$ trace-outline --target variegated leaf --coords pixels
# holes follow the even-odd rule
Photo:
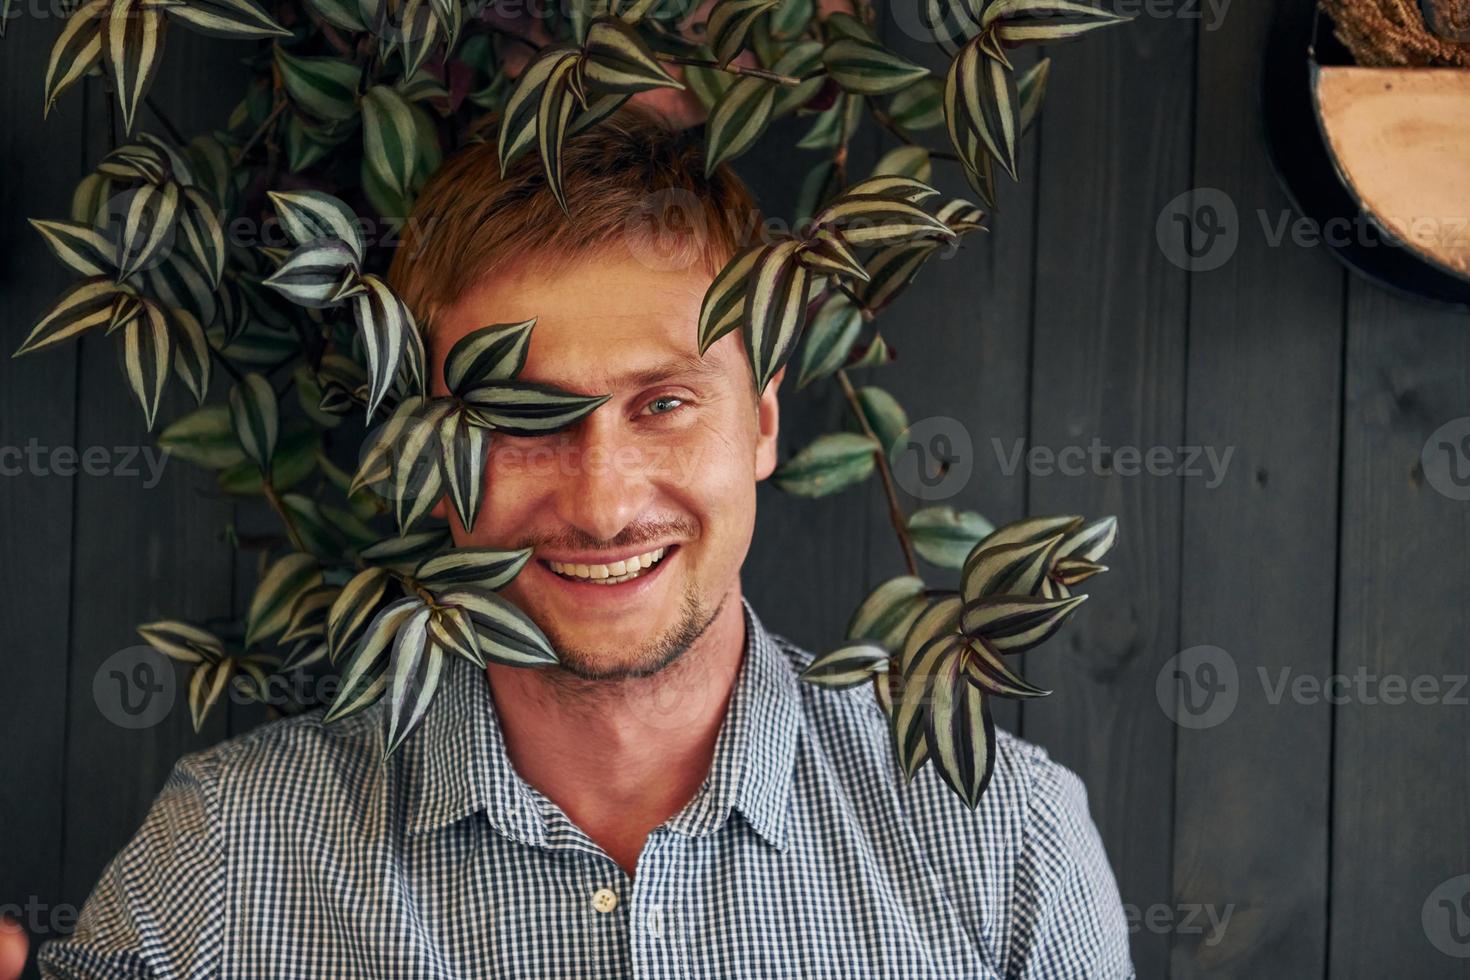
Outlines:
[[[275,61],[284,87],[293,104],[310,115],[325,121],[340,122],[355,118],[358,114],[357,89],[362,71],[358,65],[337,57],[297,57],[276,45]]]
[[[938,636],[923,647],[910,665],[894,678],[898,687],[890,720],[890,731],[896,755],[906,780],[910,781],[931,755],[927,731],[935,688],[946,662],[957,660],[957,637]]]
[[[210,469],[223,469],[245,461],[245,457],[234,436],[227,406],[223,404],[208,404],[176,420],[164,429],[156,439],[158,447],[170,455]]]
[[[581,58],[580,49],[570,44],[558,44],[544,49],[521,73],[503,111],[497,146],[501,174],[503,178],[510,166],[519,156],[537,144],[537,119],[543,91],[549,78],[569,59]]]
[[[484,588],[462,587],[437,594],[436,599],[441,606],[460,608],[468,614],[475,630],[481,652],[487,661],[518,667],[531,667],[555,664],[559,661],[550,641],[530,617],[508,600]]]
[[[195,398],[197,404],[202,405],[208,392],[212,371],[211,349],[206,333],[196,317],[187,310],[179,308],[163,308],[173,336],[174,349],[173,364],[175,372]]]
[[[116,250],[112,241],[101,231],[89,223],[30,219],[31,225],[38,231],[53,254],[72,270],[86,277],[112,277],[116,271]]]
[[[772,118],[778,86],[774,82],[754,76],[742,76],[726,91],[710,113],[706,126],[705,175],[710,176],[720,163],[736,158],[748,150],[765,130]]]
[[[831,688],[839,689],[853,687],[868,681],[875,673],[886,672],[890,657],[889,651],[879,644],[858,643],[848,645],[816,657],[799,675],[801,680]]]
[[[713,280],[702,301],[698,330],[699,351],[702,356],[720,338],[741,324],[749,283],[748,278],[764,247],[758,243],[741,250],[730,259]]]
[[[210,709],[216,704],[235,668],[234,658],[225,657],[216,663],[204,663],[195,667],[191,673],[188,690],[188,700],[193,728],[196,733],[200,731]]]
[[[1003,525],[979,543],[977,548],[986,549],[1008,544],[1032,542],[1058,534],[1070,534],[1082,526],[1084,518],[1073,515],[1059,516],[1034,518],[1025,518]]]
[[[846,635],[847,640],[865,640],[875,642],[890,651],[899,651],[913,624],[927,607],[924,581],[918,577],[905,575],[887,580],[872,591],[857,608],[847,626]]]
[[[367,404],[367,416],[371,418],[394,379],[406,351],[412,343],[409,333],[418,331],[416,322],[406,306],[383,280],[372,274],[361,275],[359,282],[366,290],[352,298],[352,309],[366,355],[370,386]]]
[[[471,411],[471,420],[509,435],[522,436],[536,436],[557,432],[575,424],[609,399],[610,395],[589,396],[566,391],[549,385],[523,381],[508,380],[504,381],[489,381],[466,390],[462,401]]]
[[[313,587],[300,594],[292,605],[287,625],[278,642],[285,645],[306,638],[325,637],[328,613],[341,592],[341,586],[324,583]]]
[[[102,24],[104,16],[112,4],[112,0],[87,0],[72,12],[52,48],[45,76],[43,117],[49,112],[62,92],[77,82],[101,60],[103,43]]]
[[[1032,541],[994,546],[983,545],[975,547],[964,561],[961,577],[961,593],[966,601],[975,601],[985,597],[1005,594],[1036,595],[1051,566],[1056,550],[1063,536],[1057,535]]]
[[[861,311],[843,294],[833,293],[818,310],[806,331],[797,384],[798,390],[818,379],[832,374],[844,364],[863,323]]]
[[[705,28],[705,38],[721,67],[728,65],[740,52],[751,27],[760,15],[778,6],[778,0],[718,0],[710,10]]]
[[[237,440],[248,458],[254,461],[262,472],[270,472],[279,432],[279,411],[276,396],[268,381],[260,374],[251,372],[232,388],[229,398],[231,421]]]
[[[972,642],[964,651],[962,665],[963,672],[969,681],[979,686],[990,694],[1015,699],[1028,699],[1047,696],[1052,691],[1034,686],[1012,671],[1001,659],[982,642]]]
[[[510,379],[518,375],[525,362],[531,331],[536,322],[536,317],[516,323],[491,325],[469,332],[452,346],[445,358],[444,379],[449,391],[458,396],[475,386],[488,381]]]
[[[300,246],[326,239],[334,239],[345,243],[360,263],[366,253],[360,220],[354,211],[338,198],[320,191],[303,191],[281,192],[271,191],[268,195],[279,217],[283,230],[296,245]]]
[[[1074,38],[1093,30],[1132,19],[1106,10],[1070,0],[995,0],[986,6],[980,23],[983,28],[993,30],[999,40],[1010,44],[1033,43],[1053,43]]]
[[[246,616],[245,646],[249,646],[280,633],[288,625],[291,611],[297,599],[306,591],[322,583],[323,579],[321,567],[313,556],[302,553],[291,553],[279,559],[268,569],[256,588]]]
[[[359,286],[358,258],[346,243],[337,239],[325,239],[297,247],[277,270],[262,282],[296,304],[310,308],[331,308],[342,303],[341,294]]]
[[[390,575],[385,569],[373,567],[359,572],[342,587],[328,612],[326,623],[326,639],[329,659],[334,663],[338,662],[345,651],[358,641],[387,591]]]
[[[1045,97],[1051,63],[1049,58],[1041,58],[1017,78],[1017,96],[1020,104],[1019,115],[1019,129],[1022,134],[1027,133],[1036,120]]]
[[[773,72],[805,80],[794,86],[783,86],[777,94],[772,114],[774,118],[780,118],[805,106],[824,89],[828,81],[822,61],[823,46],[820,41],[808,40],[792,44],[771,67]],[[781,9],[789,9],[797,5],[788,0]]]
[[[903,646],[898,658],[900,671],[907,674],[918,661],[919,654],[926,644],[938,637],[946,635],[958,635],[963,602],[959,596],[947,595],[930,602],[913,622],[907,634],[903,639]]]
[[[322,719],[328,723],[348,717],[367,708],[380,699],[386,687],[386,674],[393,646],[402,623],[425,606],[418,597],[404,597],[385,606],[372,620],[346,660],[340,673],[338,694]]]
[[[583,48],[584,54],[580,69],[584,80],[598,92],[613,94],[628,94],[659,88],[683,90],[685,86],[665,70],[649,47],[632,27],[620,19],[601,18],[591,22]]]
[[[365,163],[387,187],[400,195],[410,194],[415,179],[418,148],[417,126],[409,104],[398,92],[385,84],[371,87],[363,97],[362,108]]]
[[[469,530],[474,528],[483,495],[486,467],[491,444],[491,431],[469,421],[466,410],[457,410],[446,415],[440,425],[440,447],[444,478],[457,516],[463,528]]]
[[[563,211],[569,211],[562,185],[562,152],[572,114],[577,104],[577,97],[574,93],[575,74],[581,62],[577,59],[562,59],[553,69],[542,88],[537,110],[536,134],[538,147],[548,188]]]
[[[830,433],[821,436],[776,469],[771,478],[780,489],[798,496],[819,497],[847,488],[867,478],[873,471],[875,463],[874,454],[879,448],[876,442],[867,436],[850,433]]]
[[[891,304],[914,279],[925,262],[936,251],[937,246],[929,241],[887,247],[875,252],[866,263],[868,279],[856,287],[856,293],[868,309],[879,311]]]
[[[1117,520],[1115,516],[1109,516],[1090,523],[1071,532],[1058,549],[1057,558],[1080,559],[1089,562],[1096,562],[1108,553],[1116,542],[1117,530]]]
[[[143,410],[146,430],[152,429],[172,362],[173,340],[169,330],[168,320],[162,308],[151,302],[145,302],[141,313],[131,318],[123,327],[122,353],[124,377]]]
[[[400,536],[407,533],[433,506],[442,496],[443,478],[438,441],[440,425],[446,414],[457,409],[454,400],[437,398],[424,401],[412,414],[404,426],[391,461],[392,467],[389,492]]]
[[[383,756],[391,755],[422,720],[438,687],[445,663],[445,651],[431,640],[428,633],[428,622],[432,612],[428,607],[420,607],[406,617],[400,625],[394,642],[386,679],[389,710],[389,726]]]
[[[224,654],[223,642],[211,632],[185,622],[173,620],[162,620],[137,626],[136,631],[150,646],[169,657],[184,663],[217,662]]]
[[[136,272],[154,264],[161,258],[165,247],[171,245],[180,211],[180,186],[170,179],[160,184],[142,184],[129,192],[119,226],[116,257],[114,261],[119,281],[125,280]]]
[[[965,604],[961,618],[962,631],[969,637],[986,642],[991,648],[1002,653],[1015,653],[1034,647],[1054,635],[1087,596],[1076,595],[1069,598],[1052,600],[1032,596],[1001,595],[982,598]]]
[[[831,77],[846,90],[863,95],[876,95],[898,91],[928,76],[928,69],[908,61],[880,43],[852,38],[840,38],[827,46],[823,53],[823,61]]]
[[[230,39],[250,40],[274,37],[289,37],[292,33],[280,25],[253,0],[183,0],[183,3],[171,3],[165,8],[169,18],[186,24],[198,33]]]
[[[223,274],[226,251],[221,215],[215,201],[196,187],[185,187],[183,191],[183,199],[178,221],[178,230],[187,255],[207,274],[210,286],[218,290]]]
[[[745,347],[756,381],[756,391],[763,393],[769,382],[790,357],[805,325],[807,294],[811,273],[798,259],[801,242],[789,240],[766,247],[758,257],[750,273],[743,314]]]
[[[841,234],[833,228],[818,228],[804,243],[798,254],[799,261],[814,273],[830,275],[862,282],[868,278],[868,274],[862,263],[853,252]]]
[[[957,237],[954,231],[918,206],[901,199],[883,194],[856,194],[848,193],[836,200],[813,219],[818,226],[829,225],[838,229],[847,243],[853,247],[885,246],[921,240],[948,241]]]
[[[161,59],[166,27],[162,8],[145,0],[113,0],[102,18],[102,61],[120,108],[123,133],[132,134],[138,107],[156,75]]]
[[[926,737],[935,766],[942,779],[972,810],[976,808],[993,774],[996,736],[988,699],[981,689],[967,680],[958,670],[959,654],[955,653],[941,667],[942,673],[934,679],[930,713],[926,721]]]
[[[500,550],[485,548],[457,548],[446,553],[428,558],[415,569],[412,576],[417,582],[434,592],[454,587],[472,586],[493,590],[500,589],[512,581],[532,556],[532,549]]]

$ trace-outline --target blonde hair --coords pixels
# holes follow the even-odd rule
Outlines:
[[[707,178],[700,132],[676,129],[646,110],[627,104],[612,115],[566,141],[562,156],[563,190],[570,214],[564,213],[547,187],[540,157],[532,150],[516,160],[501,179],[495,140],[500,120],[489,116],[478,129],[483,138],[452,156],[435,172],[416,201],[388,273],[389,282],[413,312],[426,339],[432,337],[436,315],[491,272],[511,265],[550,272],[591,254],[626,249],[632,256],[661,268],[688,268],[699,262],[711,277],[757,233],[762,217],[747,187],[726,165],[718,165]]]

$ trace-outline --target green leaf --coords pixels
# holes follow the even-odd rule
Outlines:
[[[844,295],[837,293],[829,297],[818,310],[807,330],[800,366],[797,389],[803,388],[813,381],[830,375],[844,364],[864,321],[860,310]]]
[[[389,728],[383,756],[391,755],[423,719],[441,680],[445,659],[444,649],[429,639],[427,627],[432,611],[425,606],[410,613],[399,626],[387,672],[387,692],[389,700]]]
[[[836,689],[850,688],[869,681],[875,673],[886,672],[890,657],[888,650],[877,644],[858,643],[849,645],[816,657],[798,676],[801,680]]]
[[[1046,538],[1009,544],[989,545],[983,541],[971,550],[962,567],[961,592],[965,601],[975,601],[988,596],[1005,594],[1028,595],[1036,594],[1049,570],[1057,548],[1063,538],[1060,533]]]
[[[1032,66],[1021,74],[1017,80],[1017,95],[1020,103],[1019,118],[1019,126],[1022,134],[1026,133],[1033,125],[1038,115],[1045,96],[1051,63],[1049,58],[1041,58]]]
[[[74,337],[88,329],[99,325],[108,324],[111,331],[128,312],[135,316],[140,308],[134,297],[107,278],[86,279],[73,287],[36,324],[13,356],[18,356]]]
[[[370,385],[367,403],[367,417],[371,418],[393,381],[406,353],[412,359],[415,349],[418,327],[410,311],[385,282],[376,275],[366,274],[358,279],[365,291],[352,297],[352,309],[366,355]]]
[[[582,78],[599,92],[628,94],[659,88],[670,88],[683,91],[685,86],[665,70],[651,49],[631,26],[618,19],[599,18],[590,25],[584,46],[585,56],[581,64]]]
[[[923,558],[941,567],[955,569],[962,568],[969,553],[977,542],[994,529],[981,514],[969,511],[958,511],[948,506],[935,506],[918,510],[910,516],[907,525],[914,549]]]
[[[397,91],[387,85],[375,85],[363,96],[362,109],[365,160],[368,166],[387,187],[402,196],[411,193],[416,175],[416,162],[418,151],[418,130],[410,105]]]
[[[868,436],[851,433],[830,433],[819,437],[772,473],[772,481],[782,490],[800,496],[819,497],[844,489],[867,478],[874,469],[874,453],[880,447]]]
[[[359,289],[358,259],[348,244],[336,239],[326,239],[298,247],[276,271],[262,282],[294,303],[310,308],[330,308],[339,305]]]
[[[307,638],[321,637],[325,635],[328,613],[341,591],[341,586],[325,583],[307,590],[299,595],[292,606],[286,627],[278,642],[284,644]]]
[[[764,248],[758,243],[742,249],[729,260],[713,280],[702,301],[698,330],[699,352],[702,357],[715,342],[740,324],[744,313],[749,282],[748,278]]]
[[[498,137],[497,150],[502,179],[516,159],[536,144],[539,112],[543,93],[548,81],[565,61],[582,57],[580,50],[571,44],[557,44],[544,49],[522,72],[506,104]]]
[[[879,43],[851,38],[840,38],[827,46],[823,53],[823,60],[831,77],[846,90],[863,95],[874,95],[896,92],[928,76],[928,69],[911,62]]]
[[[386,593],[390,578],[389,573],[383,568],[368,568],[358,573],[342,587],[328,612],[326,623],[326,635],[329,659],[335,664],[341,659],[345,651],[359,640]]]
[[[792,44],[772,66],[772,71],[805,80],[794,86],[785,86],[778,92],[773,110],[773,118],[780,118],[806,105],[827,85],[827,79],[822,61],[822,45],[819,41],[809,40]],[[798,5],[791,0],[787,0],[782,11]]]
[[[577,99],[573,89],[576,71],[580,63],[578,59],[562,59],[553,69],[541,91],[541,97],[538,104],[536,130],[538,149],[548,187],[564,212],[569,211],[562,185],[562,152],[572,114],[575,108]]]
[[[204,406],[176,420],[162,431],[156,439],[159,448],[171,455],[210,469],[221,469],[238,464],[246,459],[244,453],[234,435],[228,407],[220,403]]]
[[[245,642],[247,647],[281,632],[288,624],[292,607],[301,594],[323,582],[322,570],[315,557],[301,553],[291,553],[276,561],[267,571],[257,586],[247,612]]]
[[[208,392],[212,371],[211,348],[205,332],[195,316],[186,309],[164,307],[163,311],[173,340],[173,362],[174,372],[186,386],[195,399],[196,403],[202,405]]]
[[[926,147],[906,145],[894,148],[885,154],[874,167],[874,175],[895,175],[909,177],[927,184],[932,178],[932,168],[930,151]]]
[[[310,424],[296,424],[287,428],[280,438],[271,467],[271,485],[278,491],[284,491],[296,485],[313,471],[317,464],[317,453],[320,447],[320,431]],[[261,468],[253,461],[248,459],[222,471],[216,479],[222,492],[238,495],[262,494],[263,489]]]
[[[288,96],[297,107],[312,116],[325,121],[340,122],[354,118],[358,115],[357,88],[361,75],[360,67],[344,59],[332,57],[296,57],[277,45],[275,49],[275,61]]]
[[[876,386],[865,386],[858,389],[856,393],[863,415],[890,459],[898,454],[902,437],[909,427],[909,421],[903,408],[887,391]],[[856,425],[857,419],[849,417],[849,425]]]
[[[165,8],[169,18],[186,24],[199,33],[222,38],[248,40],[280,36],[289,37],[292,33],[285,29],[252,0],[184,0],[184,2],[171,4]]]
[[[279,432],[279,412],[275,394],[268,381],[260,374],[251,372],[233,387],[229,397],[231,422],[237,441],[248,458],[254,461],[262,472],[269,472]]]
[[[102,25],[104,16],[112,5],[112,0],[89,0],[72,11],[52,48],[46,71],[44,91],[43,118],[51,110],[61,93],[77,82],[101,61],[103,44]]]
[[[464,587],[439,593],[435,598],[441,606],[459,608],[468,614],[476,634],[481,652],[486,660],[510,666],[531,667],[555,664],[559,661],[550,641],[530,617],[509,601],[489,590],[471,587]]]
[[[919,81],[895,94],[888,107],[889,114],[900,127],[911,132],[935,128],[944,125],[943,104],[943,85],[938,79],[928,78]]]
[[[128,193],[119,231],[115,261],[118,281],[125,280],[139,270],[147,268],[159,260],[164,249],[171,243],[173,231],[179,216],[180,190],[178,183],[167,181],[160,185],[144,183]]]
[[[511,435],[522,436],[536,436],[557,432],[575,424],[609,399],[610,395],[589,396],[565,391],[549,385],[520,381],[490,381],[467,390],[463,396],[463,402],[471,411],[471,420]]]
[[[234,670],[235,660],[227,657],[214,664],[207,663],[196,666],[191,674],[188,691],[188,698],[193,728],[196,733],[200,731],[209,711],[217,702]]]
[[[490,431],[472,422],[468,417],[468,412],[461,410],[447,414],[440,425],[439,440],[444,481],[448,485],[450,497],[462,527],[473,530],[483,496],[487,460],[491,445]]]
[[[971,682],[992,695],[1016,699],[1026,699],[1047,696],[1051,691],[1034,686],[1012,671],[1000,658],[983,643],[971,643],[962,654],[962,671]]]
[[[157,73],[161,58],[166,26],[162,7],[145,0],[112,0],[102,18],[102,62],[118,101],[124,134],[132,134],[137,109]]]
[[[741,76],[730,86],[710,113],[706,127],[705,176],[711,175],[720,163],[736,158],[748,150],[766,129],[773,115],[777,88],[776,83],[754,76]]]

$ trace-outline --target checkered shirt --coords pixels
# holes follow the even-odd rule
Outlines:
[[[705,978],[1131,978],[1124,911],[1079,779],[1036,747],[1000,731],[993,779],[977,810],[970,811],[927,766],[905,783],[870,684],[837,691],[797,681],[811,654],[768,632],[743,599],[747,644],[707,779],[693,800],[648,836],[631,878],[553,802],[521,778],[509,761],[485,674],[457,657],[421,728],[384,764],[385,704],[326,727],[318,710],[270,724],[179,760],[136,836],[107,864],[70,937],[45,942],[37,955],[47,978],[245,978],[249,980],[508,978],[583,980]]]

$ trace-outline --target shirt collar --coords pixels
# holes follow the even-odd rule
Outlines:
[[[482,810],[496,829],[529,845],[545,846],[548,829],[538,794],[515,771],[509,759],[485,673],[457,656],[446,668],[440,689],[418,730],[400,748],[405,779],[406,828],[411,835],[440,828]],[[718,733],[711,772],[695,798],[666,823],[670,830],[689,836],[708,836],[723,827],[733,807],[771,845],[785,851],[788,841],[788,813],[793,782],[795,752],[801,717],[798,681],[794,669],[743,595],[746,645],[725,719]]]

